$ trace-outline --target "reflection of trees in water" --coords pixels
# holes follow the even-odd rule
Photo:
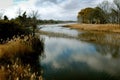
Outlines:
[[[111,54],[112,57],[117,58],[115,57],[120,57],[120,39],[119,41],[120,35],[115,34],[117,35],[113,34],[109,34],[107,35],[103,38],[102,36],[103,39],[102,40],[102,44],[97,44],[96,46],[96,50],[102,54],[107,55],[107,54]],[[97,41],[100,42],[101,42],[101,41]]]
[[[96,32],[87,32],[85,33],[79,34],[79,37],[85,40],[87,40],[91,42],[95,42],[99,44],[106,44],[119,45],[118,43],[120,43],[120,39],[119,41],[120,37],[120,34],[114,33],[110,33]]]
[[[95,43],[96,50],[102,54],[106,55],[107,54],[111,54],[113,58],[114,57],[120,57],[120,34],[114,33],[110,33],[96,32],[89,32],[81,34],[78,36],[84,39],[89,41],[90,42]]]
[[[111,45],[107,44],[99,45],[98,44],[95,46],[97,51],[102,54],[105,55],[109,54],[114,58],[120,57],[120,46],[116,45]]]
[[[97,41],[95,42],[100,41],[104,41],[102,40],[106,37],[105,36],[103,33],[99,33],[89,32],[84,32],[86,33],[79,34],[79,37],[86,40],[91,41]]]

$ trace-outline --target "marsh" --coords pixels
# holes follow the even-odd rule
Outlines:
[[[81,80],[79,79],[86,80],[99,80],[97,79],[106,80],[119,80],[120,78],[120,70],[119,66],[120,58],[120,45],[119,37],[120,39],[120,34],[114,33],[106,33],[92,32],[88,32],[84,31],[78,32],[77,30],[64,27],[61,27],[65,24],[60,24],[62,25],[42,25],[40,26],[42,31],[46,31],[42,34],[39,36],[45,39],[44,40],[45,51],[44,53],[46,57],[41,61],[41,65],[43,68],[43,72],[44,70],[43,76],[45,79],[46,80]],[[50,33],[48,32],[52,32],[51,35],[46,34],[46,33]],[[62,36],[59,35],[62,34]],[[64,38],[63,36],[64,33]],[[72,37],[67,37],[70,36]],[[56,37],[55,35],[56,33]]]

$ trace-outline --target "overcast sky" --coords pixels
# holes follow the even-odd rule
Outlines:
[[[6,15],[10,18],[15,18],[13,17],[17,16],[17,12],[19,8],[24,11],[26,10],[28,12],[32,10],[38,10],[40,14],[40,18],[43,19],[48,19],[63,20],[76,20],[77,14],[81,9],[88,7],[94,7],[99,3],[103,1],[104,0],[0,0],[0,8],[3,12],[4,10],[5,15]]]

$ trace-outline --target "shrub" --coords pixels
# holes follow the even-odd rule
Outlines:
[[[23,27],[22,25],[17,22],[11,20],[11,21],[6,20],[8,21],[0,20],[0,38],[6,40],[7,38],[11,38],[15,35],[19,35],[26,34],[30,33],[30,29],[29,31],[28,29]]]

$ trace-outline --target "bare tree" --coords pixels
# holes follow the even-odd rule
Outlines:
[[[37,11],[39,10],[35,11],[34,10],[30,13],[31,21],[31,25],[33,29],[33,37],[35,35],[35,31],[37,27],[38,20],[37,20],[40,16],[39,12]]]
[[[104,11],[104,18],[106,19],[107,23],[110,23],[111,22],[110,17],[110,15],[109,15],[111,12],[112,5],[111,4],[113,3],[111,3],[107,0],[105,1],[104,1],[97,6],[100,8],[102,8],[100,9]]]
[[[23,11],[23,9],[22,11],[20,7],[17,11],[18,16],[21,16]]]
[[[117,15],[116,13],[117,19],[117,23],[120,24],[120,0],[114,0],[114,4],[116,5],[117,9],[116,8]]]
[[[117,6],[118,10],[120,10],[120,0],[114,0],[115,5]]]
[[[38,9],[37,11],[32,10],[31,14],[30,12],[30,17],[38,19],[40,16]]]
[[[4,10],[2,8],[0,11],[0,20],[1,20],[4,14]]]

